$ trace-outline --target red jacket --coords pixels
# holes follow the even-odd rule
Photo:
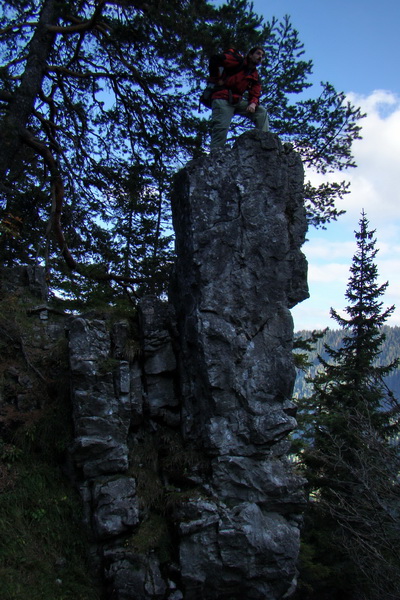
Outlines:
[[[243,68],[229,76],[229,69],[235,69],[240,63],[240,59],[237,58],[237,54],[228,51],[222,55],[220,65],[226,70],[222,75],[222,83],[219,89],[212,94],[212,99],[224,99],[230,101],[234,104],[240,101],[244,93],[248,90],[248,104],[253,103],[257,105],[261,94],[261,86],[257,69],[249,65],[247,58],[244,59]]]

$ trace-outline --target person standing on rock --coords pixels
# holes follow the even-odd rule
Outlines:
[[[234,115],[245,116],[253,122],[258,130],[265,132],[269,131],[268,115],[266,109],[259,104],[259,100],[261,92],[261,86],[257,69],[264,59],[265,53],[261,47],[255,47],[250,50],[245,58],[234,50],[229,50],[218,57],[219,78],[216,82],[215,90],[212,94],[212,114],[211,121],[212,125],[210,151],[225,146],[229,126]],[[247,98],[243,99],[245,94]]]

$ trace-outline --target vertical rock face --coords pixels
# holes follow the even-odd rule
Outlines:
[[[92,539],[92,552],[108,598],[118,600],[274,600],[288,598],[295,585],[303,481],[295,475],[286,460],[288,433],[296,426],[291,398],[295,374],[292,357],[293,326],[289,308],[307,296],[306,263],[300,250],[306,231],[302,192],[303,172],[299,157],[272,135],[250,132],[240,137],[235,146],[189,164],[176,178],[173,212],[178,252],[169,303],[145,297],[139,305],[139,319],[114,321],[85,315],[73,319],[68,326],[75,440],[72,450],[77,481],[85,507],[85,519]]]
[[[180,323],[180,336],[182,341],[184,432],[191,438],[201,438],[201,443],[212,452],[222,455],[236,453],[248,455],[264,451],[294,427],[289,404],[295,373],[291,354],[293,326],[289,308],[307,297],[306,262],[300,250],[306,231],[306,224],[302,193],[303,173],[300,158],[293,152],[285,153],[276,136],[251,132],[241,137],[233,150],[208,157],[181,172],[176,185],[176,197],[173,209],[178,255],[173,297]]]
[[[307,229],[303,204],[303,173],[300,158],[273,135],[250,132],[240,137],[235,146],[189,164],[176,178],[173,211],[177,250],[176,266],[171,285],[170,304],[153,297],[142,298],[136,312],[127,318],[93,314],[56,318],[48,304],[45,272],[39,268],[16,268],[5,277],[0,273],[0,295],[8,291],[19,301],[29,289],[35,304],[28,312],[39,321],[33,328],[32,347],[49,353],[67,326],[74,427],[74,439],[71,450],[74,467],[68,469],[81,495],[94,565],[104,585],[104,599],[122,600],[282,600],[294,590],[299,542],[299,523],[303,506],[302,481],[287,463],[288,434],[296,425],[291,397],[295,374],[292,357],[293,326],[289,308],[308,296],[305,260],[300,250]],[[12,365],[5,373],[16,389],[15,402],[18,409],[32,409],[19,388],[33,383]]]
[[[180,559],[186,598],[250,598],[254,600],[282,598],[288,591],[294,578],[299,539],[296,515],[301,505],[301,481],[293,475],[284,458],[288,449],[286,436],[295,426],[291,396],[295,375],[292,354],[293,326],[289,308],[308,296],[305,259],[300,250],[307,229],[303,201],[303,173],[300,158],[288,148],[284,149],[275,135],[250,132],[240,138],[231,151],[222,151],[188,165],[177,177],[173,211],[177,251],[177,261],[171,296],[177,312],[180,346],[180,373],[182,408],[182,430],[185,441],[203,450],[211,460],[211,498],[205,501],[188,502],[183,509]]]
[[[46,270],[42,267],[27,266],[16,266],[10,269],[0,269],[0,296],[5,293],[20,292],[24,289],[34,297],[46,302],[48,297],[48,288],[46,278]]]
[[[88,315],[73,318],[68,325],[69,355],[75,437],[71,452],[75,467],[75,478],[83,501],[85,521],[90,538],[93,564],[105,588],[105,598],[116,600],[141,600],[169,598],[176,586],[166,577],[162,577],[157,556],[159,535],[157,529],[160,520],[147,505],[163,494],[156,451],[158,441],[157,428],[167,429],[171,420],[176,427],[178,419],[176,415],[178,401],[175,395],[171,372],[175,372],[175,357],[171,347],[171,339],[166,328],[171,319],[169,308],[153,298],[145,298],[140,306],[142,341],[141,349],[131,330],[132,322],[126,319],[117,321]]]

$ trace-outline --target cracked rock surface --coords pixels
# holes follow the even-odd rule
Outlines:
[[[240,137],[232,149],[224,149],[189,163],[176,177],[172,204],[177,256],[168,303],[150,296],[139,301],[137,317],[116,321],[91,315],[72,318],[68,328],[75,441],[71,449],[76,479],[84,505],[85,522],[91,536],[91,555],[99,577],[104,581],[106,599],[119,600],[282,600],[289,597],[295,586],[304,481],[296,475],[287,460],[289,433],[296,427],[295,408],[291,400],[295,374],[292,355],[293,325],[290,308],[308,296],[305,259],[300,249],[307,231],[303,199],[303,172],[300,158],[274,135],[249,132]]]
[[[303,199],[303,170],[299,155],[282,146],[277,136],[253,131],[242,135],[230,151],[222,150],[189,164],[177,177],[173,207],[177,259],[171,295],[176,309],[180,343],[179,366],[181,387],[183,436],[210,456],[213,503],[189,502],[185,507],[185,524],[181,532],[180,559],[186,598],[250,598],[254,600],[283,598],[293,586],[299,542],[298,517],[302,503],[302,481],[294,475],[286,460],[287,435],[296,425],[291,397],[295,375],[292,354],[293,323],[289,309],[308,296],[306,262],[301,250],[307,229]]]

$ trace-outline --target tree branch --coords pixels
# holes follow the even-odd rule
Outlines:
[[[22,144],[22,135],[31,114],[43,80],[44,68],[52,47],[54,34],[48,32],[47,27],[49,23],[56,23],[58,16],[59,4],[54,0],[44,0],[38,24],[30,43],[26,67],[19,86],[14,93],[3,121],[0,125],[0,136],[2,143],[0,150],[0,177],[5,175],[11,167]]]
[[[48,30],[55,33],[74,33],[87,31],[96,28],[100,30],[104,33],[111,28],[105,23],[98,23],[97,21],[101,15],[103,8],[107,4],[107,0],[100,0],[97,5],[92,16],[89,20],[85,21],[81,21],[71,15],[67,15],[70,21],[75,22],[75,25],[69,26],[48,25]]]

